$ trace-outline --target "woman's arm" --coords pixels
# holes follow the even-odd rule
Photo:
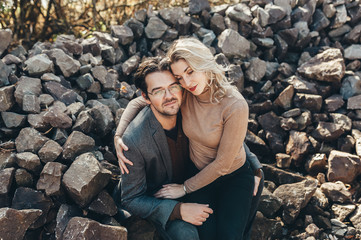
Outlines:
[[[124,174],[124,172],[129,173],[129,171],[125,164],[126,163],[130,165],[134,164],[124,156],[123,151],[127,151],[128,147],[124,144],[122,140],[122,136],[125,131],[127,127],[130,123],[137,115],[147,104],[145,100],[142,96],[140,96],[130,101],[122,115],[117,127],[114,137],[114,144],[118,159],[120,169],[122,174]]]

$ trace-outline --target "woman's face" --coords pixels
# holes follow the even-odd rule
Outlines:
[[[192,69],[185,60],[181,59],[171,64],[171,68],[174,75],[177,80],[179,81],[183,88],[184,88],[190,92],[194,95],[199,95],[204,92],[207,86],[208,80],[208,79],[205,72],[197,72]]]

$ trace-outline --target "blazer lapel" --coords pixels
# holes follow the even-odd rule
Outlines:
[[[168,177],[169,182],[171,182],[172,176],[172,162],[168,144],[164,130],[158,121],[155,117],[151,109],[149,107],[149,111],[151,115],[149,119],[149,126],[152,133],[152,136],[154,141],[158,148],[161,155],[161,158],[166,169]]]

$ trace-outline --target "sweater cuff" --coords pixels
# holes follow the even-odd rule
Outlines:
[[[182,219],[180,211],[180,207],[182,203],[180,202],[178,202],[173,209],[173,210],[169,217],[169,221],[170,221],[178,219]]]

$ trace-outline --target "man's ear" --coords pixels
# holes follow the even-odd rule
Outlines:
[[[141,92],[142,97],[143,97],[148,105],[152,104],[151,103],[150,100],[146,95],[144,92]]]

